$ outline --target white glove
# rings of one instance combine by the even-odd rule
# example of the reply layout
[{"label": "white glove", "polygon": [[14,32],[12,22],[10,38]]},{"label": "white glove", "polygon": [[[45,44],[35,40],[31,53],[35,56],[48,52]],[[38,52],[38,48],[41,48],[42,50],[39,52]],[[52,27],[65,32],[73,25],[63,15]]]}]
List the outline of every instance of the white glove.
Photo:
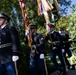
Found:
[{"label": "white glove", "polygon": [[71,47],[68,49],[72,51],[72,48]]},{"label": "white glove", "polygon": [[29,30],[26,30],[25,33],[25,35],[28,35],[29,34]]},{"label": "white glove", "polygon": [[73,48],[70,47],[69,49],[71,52],[72,53]]},{"label": "white glove", "polygon": [[40,54],[40,59],[44,59],[44,54]]},{"label": "white glove", "polygon": [[19,58],[19,56],[12,56],[12,61],[17,61]]},{"label": "white glove", "polygon": [[62,53],[66,52],[64,51],[66,50],[62,49]]}]

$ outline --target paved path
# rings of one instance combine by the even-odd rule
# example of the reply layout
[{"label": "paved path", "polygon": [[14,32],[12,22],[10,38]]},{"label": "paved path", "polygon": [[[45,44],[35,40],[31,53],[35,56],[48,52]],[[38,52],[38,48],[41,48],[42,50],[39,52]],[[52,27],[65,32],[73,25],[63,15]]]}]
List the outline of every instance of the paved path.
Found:
[{"label": "paved path", "polygon": [[76,75],[76,70],[71,70],[66,73],[69,75]]},{"label": "paved path", "polygon": [[[76,70],[69,70],[67,73],[67,75],[76,75]],[[49,74],[52,75],[58,75],[58,71],[53,72],[55,73]]]}]

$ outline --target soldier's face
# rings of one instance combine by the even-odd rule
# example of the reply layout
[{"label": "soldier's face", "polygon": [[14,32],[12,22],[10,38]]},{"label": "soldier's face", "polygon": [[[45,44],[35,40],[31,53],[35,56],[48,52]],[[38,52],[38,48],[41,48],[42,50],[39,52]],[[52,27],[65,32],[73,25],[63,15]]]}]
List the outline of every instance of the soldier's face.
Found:
[{"label": "soldier's face", "polygon": [[0,19],[0,25],[1,27],[5,19],[1,18]]}]

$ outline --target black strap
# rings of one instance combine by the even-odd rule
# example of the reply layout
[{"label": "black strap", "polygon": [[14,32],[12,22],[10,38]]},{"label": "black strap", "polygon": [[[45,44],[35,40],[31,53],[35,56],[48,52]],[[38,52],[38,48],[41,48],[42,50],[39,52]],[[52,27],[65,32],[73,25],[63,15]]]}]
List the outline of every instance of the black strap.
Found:
[{"label": "black strap", "polygon": [[1,27],[4,23],[6,21],[5,19],[0,27],[1,29]]}]

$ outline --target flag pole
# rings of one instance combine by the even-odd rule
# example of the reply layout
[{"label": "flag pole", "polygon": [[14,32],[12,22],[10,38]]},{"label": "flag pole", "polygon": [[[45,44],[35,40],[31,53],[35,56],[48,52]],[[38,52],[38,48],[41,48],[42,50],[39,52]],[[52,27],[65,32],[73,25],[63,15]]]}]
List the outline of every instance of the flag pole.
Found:
[{"label": "flag pole", "polygon": [[[24,17],[25,27],[25,33],[26,31],[30,32],[29,23],[28,17],[26,12],[26,8],[24,2],[24,0],[19,0],[20,7],[22,11],[23,19]],[[31,40],[31,35],[29,34],[27,35],[28,41],[28,45],[31,46],[31,42],[32,38]]]}]

